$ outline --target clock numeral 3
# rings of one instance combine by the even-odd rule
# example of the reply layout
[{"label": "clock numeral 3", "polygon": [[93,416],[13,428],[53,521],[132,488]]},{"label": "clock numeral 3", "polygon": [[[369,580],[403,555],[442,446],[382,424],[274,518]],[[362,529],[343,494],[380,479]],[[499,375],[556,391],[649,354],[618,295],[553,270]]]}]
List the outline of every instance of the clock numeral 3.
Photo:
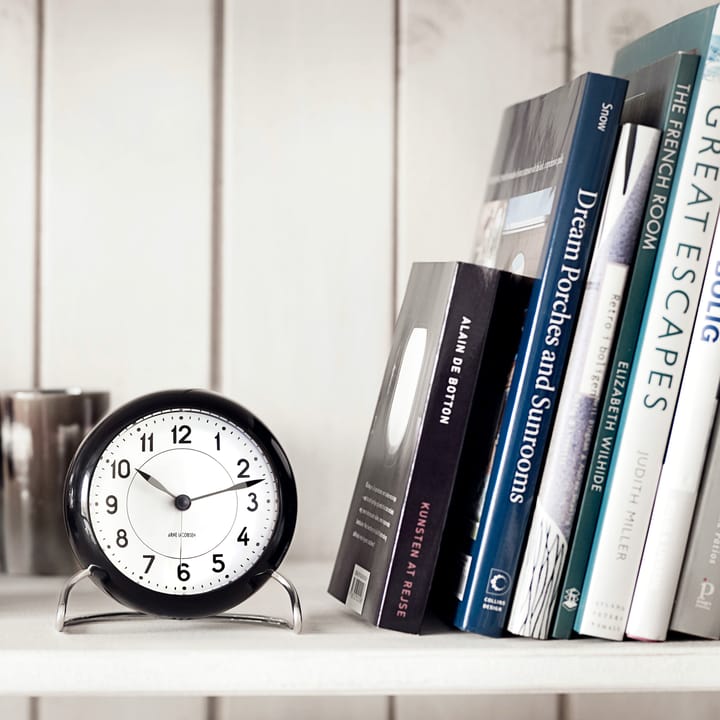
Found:
[{"label": "clock numeral 3", "polygon": [[257,497],[256,493],[252,492],[248,494],[250,499],[250,504],[247,508],[248,511],[253,512],[257,510],[259,506],[257,501]]},{"label": "clock numeral 3", "polygon": [[225,564],[223,560],[223,554],[213,554],[213,566],[212,570],[216,573],[222,572],[225,568]]},{"label": "clock numeral 3", "polygon": [[189,567],[188,563],[182,562],[178,565],[177,571],[177,575],[179,580],[185,582],[191,578],[190,573],[188,569]]},{"label": "clock numeral 3", "polygon": [[179,426],[175,426],[172,428],[173,444],[191,444],[190,436],[191,434],[191,428],[187,425],[183,425]]},{"label": "clock numeral 3", "polygon": [[120,529],[117,531],[116,544],[121,548],[125,548],[128,544],[127,531],[124,529]]}]

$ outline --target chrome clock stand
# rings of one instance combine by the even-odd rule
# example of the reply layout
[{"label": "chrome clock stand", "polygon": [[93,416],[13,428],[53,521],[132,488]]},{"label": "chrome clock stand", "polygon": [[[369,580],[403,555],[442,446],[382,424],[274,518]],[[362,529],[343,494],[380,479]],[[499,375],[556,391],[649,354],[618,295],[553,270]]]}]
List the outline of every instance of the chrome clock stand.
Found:
[{"label": "chrome clock stand", "polygon": [[[67,607],[70,594],[74,587],[81,581],[91,577],[93,573],[101,570],[98,566],[90,565],[69,578],[63,587],[59,599],[56,616],[56,630],[61,633],[67,628],[80,625],[109,621],[128,620],[145,620],[158,617],[147,613],[131,611],[93,614],[73,617],[67,617]],[[295,587],[289,580],[275,570],[268,572],[270,578],[279,584],[287,593],[290,600],[292,616],[291,621],[283,618],[261,615],[224,613],[196,619],[229,622],[260,624],[280,627],[292,630],[298,635],[302,629],[302,614],[299,596]]]}]

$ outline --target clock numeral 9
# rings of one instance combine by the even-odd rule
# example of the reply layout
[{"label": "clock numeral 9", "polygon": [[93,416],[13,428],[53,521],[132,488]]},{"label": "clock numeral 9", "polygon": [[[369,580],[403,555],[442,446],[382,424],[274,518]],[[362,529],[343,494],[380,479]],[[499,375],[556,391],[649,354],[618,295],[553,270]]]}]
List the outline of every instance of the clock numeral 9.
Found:
[{"label": "clock numeral 9", "polygon": [[117,499],[115,495],[110,495],[106,498],[107,512],[109,514],[115,514],[117,511]]},{"label": "clock numeral 9", "polygon": [[238,460],[237,465],[240,469],[239,473],[237,474],[237,478],[246,478],[250,476],[248,472],[250,465],[249,461],[245,458]]},{"label": "clock numeral 9", "polygon": [[237,542],[241,542],[245,544],[247,546],[249,542],[249,538],[247,532],[247,527],[244,527],[241,532],[237,538]]},{"label": "clock numeral 9", "polygon": [[190,573],[188,569],[189,567],[188,563],[182,562],[178,565],[177,571],[177,575],[178,579],[185,582],[191,578]]},{"label": "clock numeral 9", "polygon": [[118,461],[113,461],[111,464],[112,478],[120,477],[121,478],[128,478],[130,475],[131,469],[129,461],[127,459],[123,459]]},{"label": "clock numeral 9", "polygon": [[191,428],[185,424],[180,426],[175,426],[172,428],[173,444],[191,444],[190,436],[191,434]]},{"label": "clock numeral 9", "polygon": [[212,570],[216,573],[222,572],[225,568],[225,564],[223,560],[223,554],[213,554],[213,566]]},{"label": "clock numeral 9", "polygon": [[120,529],[117,531],[116,544],[121,548],[125,548],[128,544],[127,531],[124,529]]},{"label": "clock numeral 9", "polygon": [[144,432],[140,439],[141,443],[141,452],[153,452],[154,448],[154,435],[155,434],[151,433],[147,436]]}]

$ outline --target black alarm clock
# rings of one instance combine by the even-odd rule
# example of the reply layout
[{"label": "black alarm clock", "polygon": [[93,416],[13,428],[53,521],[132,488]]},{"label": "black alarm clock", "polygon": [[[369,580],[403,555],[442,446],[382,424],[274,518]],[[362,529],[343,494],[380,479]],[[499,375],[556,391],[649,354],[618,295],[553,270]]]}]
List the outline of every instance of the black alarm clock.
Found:
[{"label": "black alarm clock", "polygon": [[91,578],[118,602],[143,613],[172,618],[208,617],[236,606],[261,587],[281,563],[290,545],[296,523],[297,499],[294,477],[287,456],[269,429],[249,411],[219,394],[197,390],[179,390],[154,393],[135,399],[110,414],[88,434],[69,465],[64,491],[65,519],[71,546],[82,568],[92,568]]}]

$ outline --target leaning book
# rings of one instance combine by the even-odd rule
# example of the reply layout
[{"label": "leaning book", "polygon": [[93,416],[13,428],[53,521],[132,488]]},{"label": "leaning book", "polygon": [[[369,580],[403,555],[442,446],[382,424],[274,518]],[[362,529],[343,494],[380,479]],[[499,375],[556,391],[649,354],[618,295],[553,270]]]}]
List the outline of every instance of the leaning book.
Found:
[{"label": "leaning book", "polygon": [[628,95],[623,110],[622,120],[661,128],[662,136],[637,252],[635,256],[615,345],[607,373],[604,393],[598,414],[596,430],[585,474],[582,496],[576,516],[566,567],[560,589],[552,634],[554,638],[569,638],[572,634],[605,486],[609,463],[617,437],[618,421],[625,400],[628,375],[634,359],[644,309],[657,257],[657,248],[667,216],[666,210],[676,171],[679,152],[686,126],[688,101],[693,92],[698,62],[698,55],[678,52],[628,74]]},{"label": "leaning book", "polygon": [[[519,332],[505,332],[508,323],[521,325],[529,296],[530,283],[521,276],[468,263],[414,263],[398,319],[380,393],[328,590],[349,608],[376,626],[412,633],[421,631],[448,509],[461,456],[473,400],[486,385],[494,390],[499,382],[483,359],[516,351]],[[516,345],[508,350],[497,346],[507,338]]]},{"label": "leaning book", "polygon": [[627,384],[626,401],[618,424],[618,436],[606,481],[606,487],[575,624],[578,633],[618,640],[623,639],[678,396],[720,203],[720,58],[719,50],[720,16],[718,5],[681,18],[643,37],[618,52],[613,70],[622,75],[677,50],[695,49],[700,57],[695,90],[688,102],[686,131],[680,151],[676,176],[667,209],[668,216],[658,247],[658,257],[642,320],[637,349]]},{"label": "leaning book", "polygon": [[513,634],[544,639],[549,636],[559,584],[564,565],[596,420],[598,406],[625,292],[625,287],[635,253],[656,157],[660,131],[654,128],[626,122],[622,127],[603,210],[603,215],[594,250],[549,445],[508,622],[508,630]]},{"label": "leaning book", "polygon": [[461,629],[495,637],[503,633],[517,568],[554,413],[611,166],[627,82],[613,77],[589,73],[551,92],[506,109],[476,239],[476,262],[534,278],[533,290],[489,471],[476,482],[485,484],[468,565],[468,573],[454,617],[454,624]]},{"label": "leaning book", "polygon": [[691,533],[685,554],[670,624],[672,631],[703,638],[720,639],[720,484],[717,480],[720,470],[720,414],[715,415],[714,426],[701,483],[701,488],[694,514]]}]

